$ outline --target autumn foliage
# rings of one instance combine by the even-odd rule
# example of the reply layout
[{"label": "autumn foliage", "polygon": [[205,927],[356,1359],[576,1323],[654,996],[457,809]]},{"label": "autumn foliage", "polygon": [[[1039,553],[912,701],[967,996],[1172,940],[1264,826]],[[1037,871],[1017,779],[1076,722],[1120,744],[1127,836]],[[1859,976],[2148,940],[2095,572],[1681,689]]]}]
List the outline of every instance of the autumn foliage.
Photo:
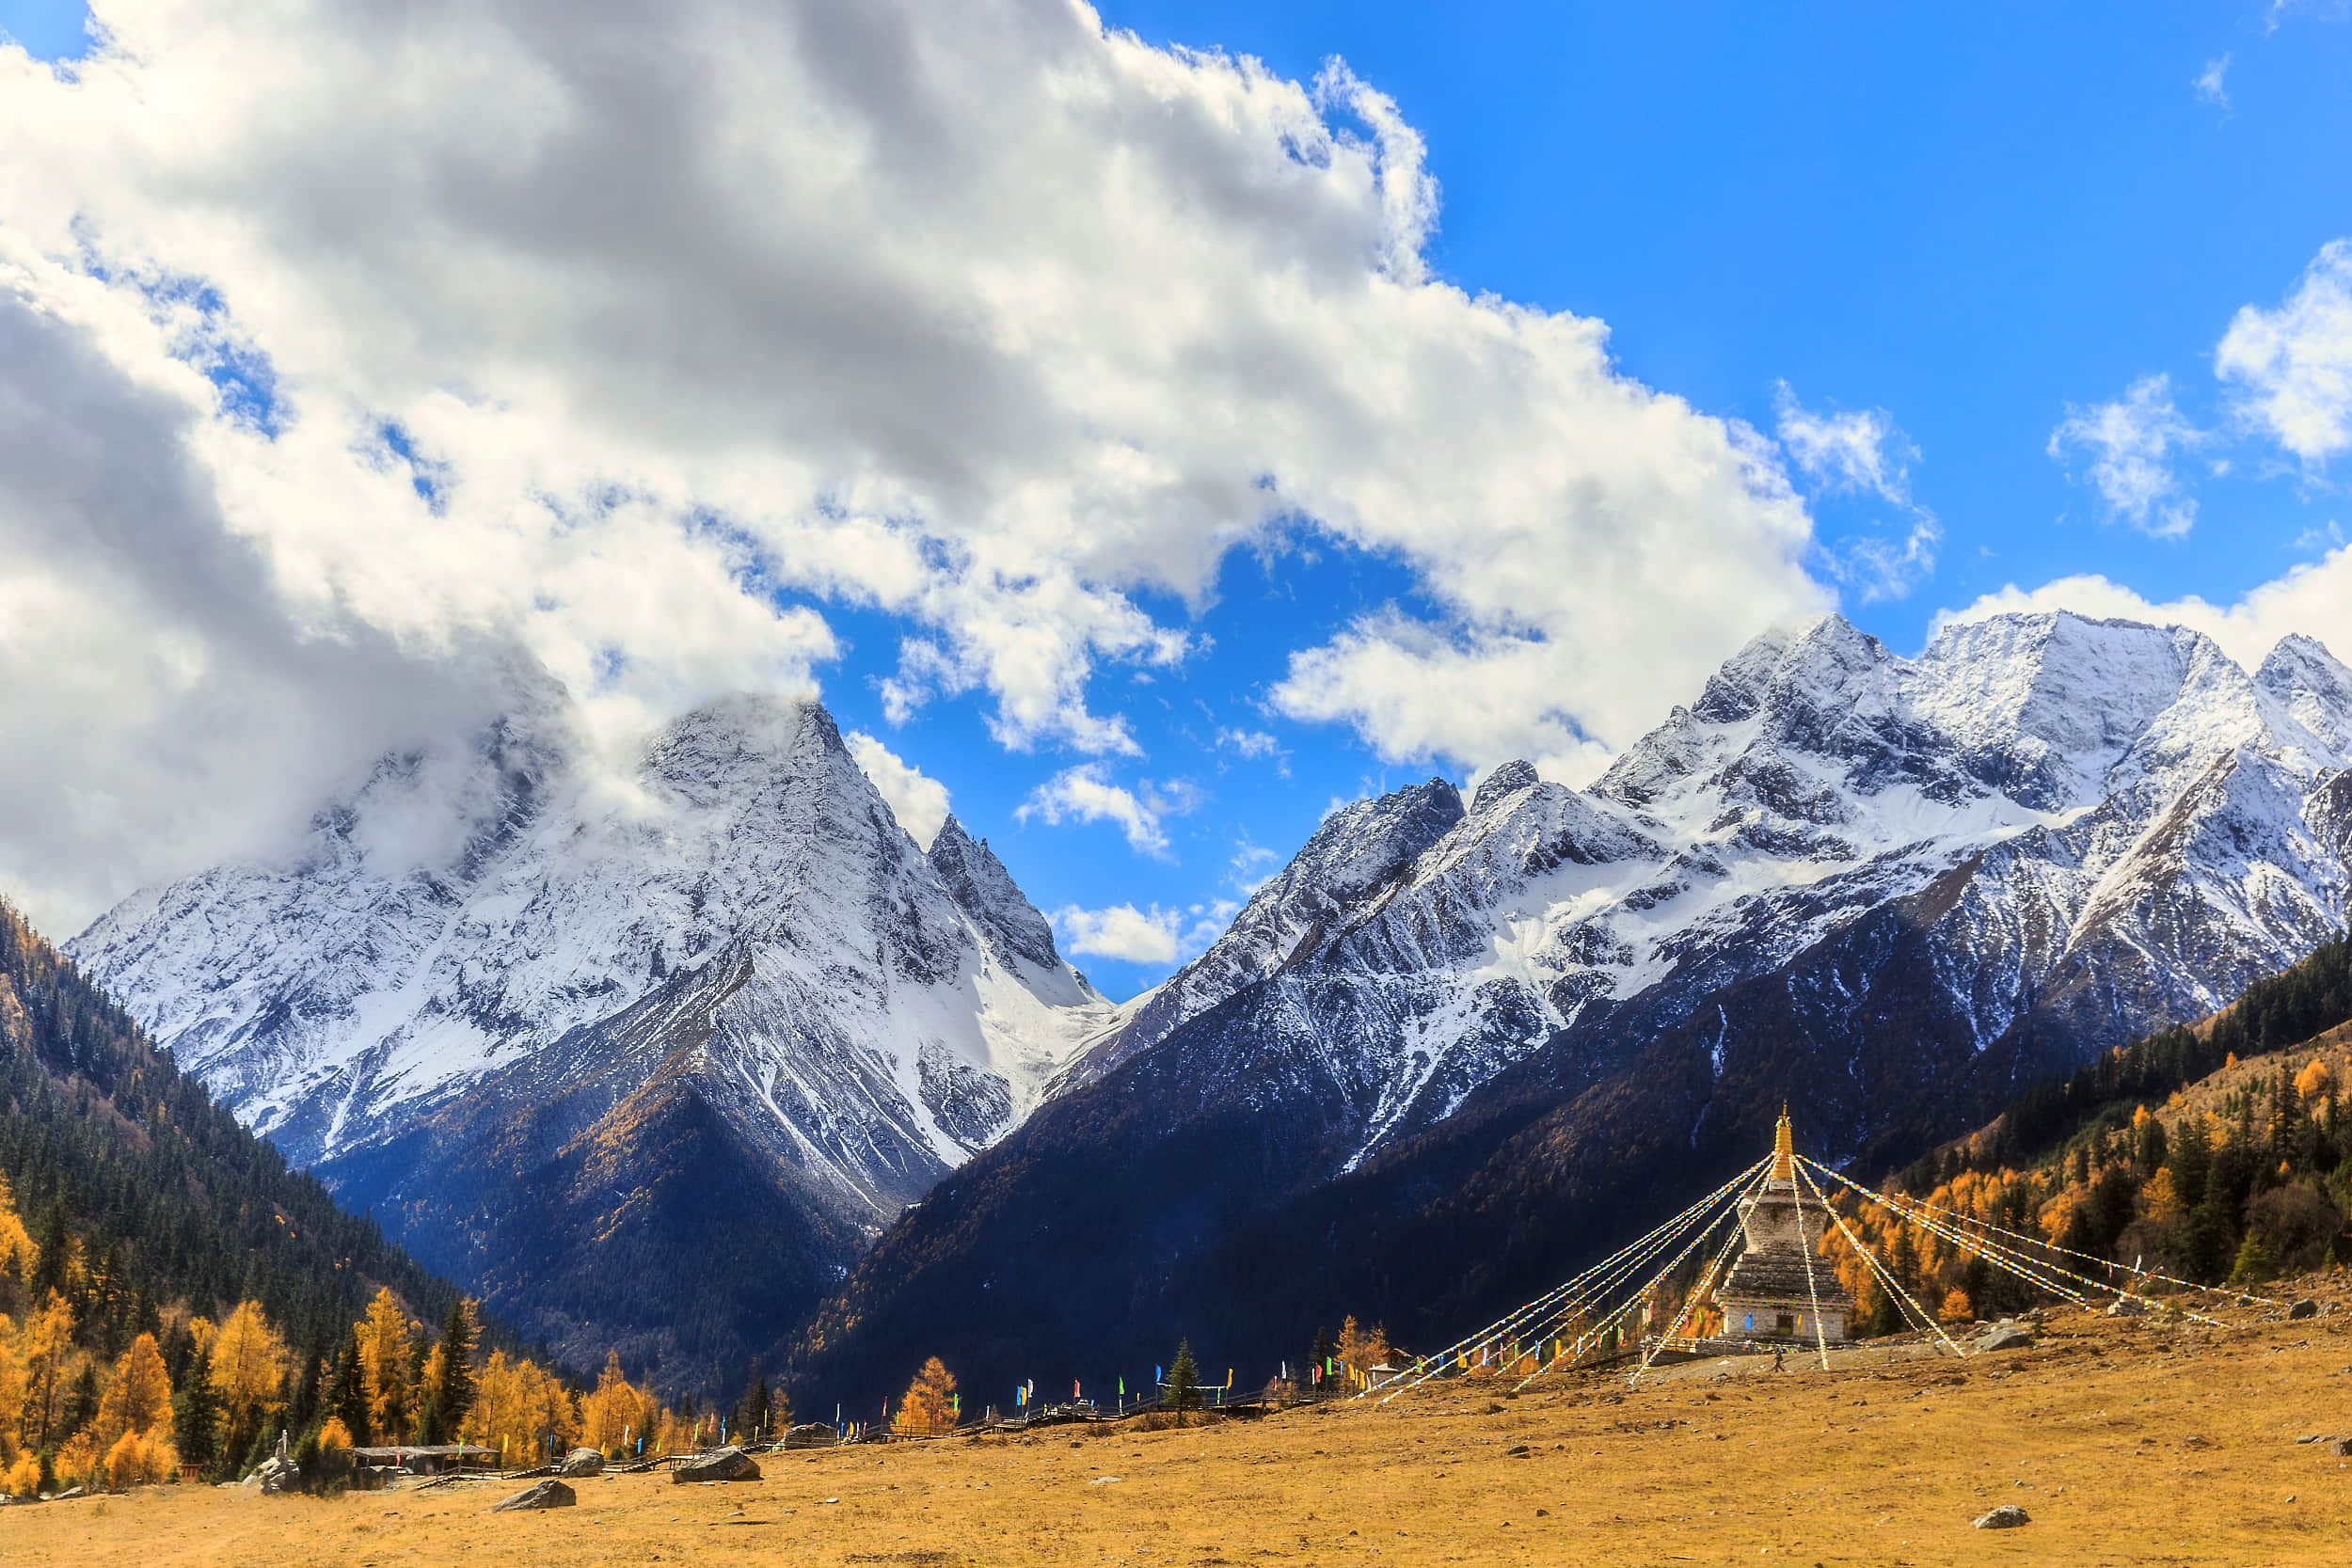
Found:
[{"label": "autumn foliage", "polygon": [[922,1366],[901,1398],[892,1423],[893,1432],[902,1435],[933,1435],[952,1430],[957,1423],[959,1410],[956,1380],[939,1358],[932,1355]]}]

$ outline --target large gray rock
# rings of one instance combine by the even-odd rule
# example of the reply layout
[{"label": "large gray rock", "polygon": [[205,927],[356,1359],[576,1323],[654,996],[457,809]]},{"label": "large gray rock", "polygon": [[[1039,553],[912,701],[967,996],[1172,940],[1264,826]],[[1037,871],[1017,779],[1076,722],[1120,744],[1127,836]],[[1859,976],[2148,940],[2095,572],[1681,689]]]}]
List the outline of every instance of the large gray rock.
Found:
[{"label": "large gray rock", "polygon": [[2107,1307],[2106,1316],[2119,1318],[2143,1316],[2153,1310],[2147,1303],[2137,1297],[2119,1295]]},{"label": "large gray rock", "polygon": [[599,1450],[588,1448],[576,1448],[567,1452],[558,1465],[557,1472],[560,1476],[576,1478],[596,1476],[601,1473],[605,1465],[604,1457]]},{"label": "large gray rock", "polygon": [[2030,1347],[2035,1341],[2032,1333],[2011,1320],[2003,1320],[1988,1326],[1977,1335],[1972,1347],[1979,1354]]},{"label": "large gray rock", "polygon": [[490,1512],[515,1512],[542,1510],[574,1506],[577,1500],[575,1491],[563,1481],[550,1479],[542,1481],[496,1503]]},{"label": "large gray rock", "polygon": [[266,1459],[246,1477],[242,1484],[246,1490],[255,1490],[265,1496],[279,1495],[299,1481],[299,1472],[291,1461],[274,1456]]},{"label": "large gray rock", "polygon": [[741,1448],[732,1445],[685,1459],[672,1469],[674,1482],[752,1481],[760,1480],[761,1473],[756,1464]]},{"label": "large gray rock", "polygon": [[2289,1307],[2288,1314],[2289,1320],[2303,1320],[2316,1317],[2318,1310],[2318,1304],[2314,1299],[2305,1298],[2295,1302]]},{"label": "large gray rock", "polygon": [[2024,1509],[2015,1505],[2001,1505],[1974,1520],[1974,1528],[1981,1529],[1999,1529],[2024,1527],[2031,1522],[2029,1516]]},{"label": "large gray rock", "polygon": [[787,1449],[835,1446],[839,1441],[839,1433],[830,1424],[816,1422],[792,1426],[787,1432],[783,1445]]}]

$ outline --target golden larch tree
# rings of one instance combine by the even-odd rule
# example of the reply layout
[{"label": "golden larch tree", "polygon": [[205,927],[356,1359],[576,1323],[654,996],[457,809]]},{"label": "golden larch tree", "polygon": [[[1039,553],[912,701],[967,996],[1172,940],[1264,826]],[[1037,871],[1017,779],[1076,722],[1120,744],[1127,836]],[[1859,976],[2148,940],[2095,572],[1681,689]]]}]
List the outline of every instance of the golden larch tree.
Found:
[{"label": "golden larch tree", "polygon": [[358,1351],[371,1424],[379,1442],[398,1442],[406,1437],[416,1403],[410,1383],[412,1338],[408,1316],[389,1288],[384,1287],[372,1299],[358,1327]]},{"label": "golden larch tree", "polygon": [[910,1435],[929,1435],[951,1431],[957,1423],[957,1383],[939,1357],[931,1356],[924,1363],[902,1396],[892,1424],[895,1432]]},{"label": "golden larch tree", "polygon": [[4,1333],[0,1335],[0,1494],[22,1497],[38,1494],[41,1470],[37,1457],[22,1444],[18,1416],[25,1407],[27,1383],[24,1369]]},{"label": "golden larch tree", "polygon": [[615,1457],[633,1445],[636,1435],[646,1433],[656,1418],[653,1402],[627,1380],[616,1350],[609,1352],[608,1360],[594,1389],[580,1401],[580,1443]]},{"label": "golden larch tree", "polygon": [[118,1360],[99,1407],[97,1420],[102,1440],[109,1442],[125,1435],[144,1435],[159,1426],[168,1433],[172,1417],[171,1389],[167,1369],[153,1335],[142,1332]]},{"label": "golden larch tree", "polygon": [[55,1431],[66,1401],[66,1392],[78,1372],[79,1356],[73,1345],[72,1310],[62,1295],[52,1290],[43,1304],[28,1312],[19,1329],[18,1347],[26,1380],[22,1433],[37,1449],[46,1448],[59,1433]]},{"label": "golden larch tree", "polygon": [[240,1303],[213,1336],[208,1357],[213,1384],[227,1417],[228,1453],[241,1455],[259,1431],[263,1418],[282,1403],[282,1389],[289,1359],[286,1345],[257,1302],[249,1300]]}]

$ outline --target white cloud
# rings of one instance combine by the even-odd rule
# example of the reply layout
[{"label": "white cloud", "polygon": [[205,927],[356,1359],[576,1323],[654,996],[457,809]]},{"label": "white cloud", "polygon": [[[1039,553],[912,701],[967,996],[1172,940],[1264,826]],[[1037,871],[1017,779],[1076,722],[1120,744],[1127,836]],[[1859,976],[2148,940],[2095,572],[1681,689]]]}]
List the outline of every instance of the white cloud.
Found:
[{"label": "white cloud", "polygon": [[2233,107],[2227,89],[2226,78],[2233,60],[2233,55],[2226,52],[2221,55],[2208,61],[2201,71],[2193,79],[2192,86],[2197,97],[2201,101],[2216,105],[2226,113]]},{"label": "white cloud", "polygon": [[1154,904],[1143,911],[1127,902],[1093,911],[1072,905],[1059,908],[1049,916],[1065,949],[1075,954],[1109,958],[1160,970],[1170,970],[1195,958],[1223,933],[1241,908],[1237,900],[1215,899],[1175,910]]},{"label": "white cloud", "polygon": [[2299,632],[2328,645],[2341,658],[2352,653],[2352,547],[2338,547],[2318,561],[2299,564],[2281,577],[2260,585],[2231,604],[2218,605],[2196,596],[2154,602],[2095,573],[2071,577],[2026,590],[2013,584],[1936,619],[1936,627],[1954,621],[1971,621],[2008,611],[2068,609],[2084,614],[2187,626],[2210,635],[2230,657],[2249,670],[2256,667],[2283,636]]},{"label": "white cloud", "polygon": [[2172,400],[2169,376],[2154,373],[2134,382],[2121,399],[2085,406],[2068,405],[2066,418],[2053,432],[2046,448],[2053,458],[2064,461],[2070,452],[2088,453],[2090,478],[2112,515],[2157,538],[2185,536],[2194,525],[2197,501],[2182,490],[2171,466],[2184,450],[2200,444],[2205,437],[2183,418]]},{"label": "white cloud", "polygon": [[2352,240],[2338,239],[2324,245],[2281,306],[2269,311],[2249,304],[2238,311],[2216,351],[2216,373],[2235,387],[2238,413],[2280,446],[2307,464],[2319,464],[2352,447]]},{"label": "white cloud", "polygon": [[862,731],[850,731],[843,738],[853,758],[890,807],[895,816],[917,845],[928,848],[950,812],[948,788],[897,755],[878,738]]},{"label": "white cloud", "polygon": [[1072,953],[1109,958],[1149,966],[1172,966],[1178,954],[1181,912],[1153,906],[1147,911],[1138,910],[1132,904],[1124,903],[1092,911],[1070,905],[1055,911],[1051,919],[1063,943]]},{"label": "white cloud", "polygon": [[1883,533],[1858,533],[1824,554],[1824,565],[1836,581],[1852,588],[1863,604],[1901,599],[1933,571],[1942,539],[1941,525],[1931,514],[1914,513],[1899,542]]},{"label": "white cloud", "polygon": [[1230,750],[1245,759],[1262,760],[1277,756],[1280,751],[1277,737],[1268,732],[1220,727],[1215,736],[1215,744],[1221,749]]},{"label": "white cloud", "polygon": [[[1420,137],[1389,101],[1338,66],[1301,85],[1245,58],[1152,48],[1069,1],[687,0],[665,8],[436,0],[387,8],[296,0],[262,8],[97,0],[107,42],[63,80],[17,51],[0,51],[0,284],[120,382],[177,410],[103,460],[133,472],[181,463],[187,504],[157,520],[245,553],[253,614],[300,639],[379,647],[421,671],[470,645],[521,645],[588,699],[592,722],[616,735],[728,687],[809,688],[835,647],[821,605],[884,613],[907,629],[884,707],[898,721],[942,695],[978,694],[1002,742],[1129,754],[1136,739],[1095,693],[1097,673],[1178,664],[1192,635],[1148,606],[1207,604],[1226,554],[1306,527],[1404,565],[1429,610],[1385,659],[1447,706],[1484,683],[1540,693],[1536,703],[1476,702],[1437,730],[1472,758],[1623,743],[1756,626],[1827,602],[1805,570],[1811,524],[1761,438],[1621,375],[1598,322],[1472,294],[1430,276],[1423,255],[1438,212]],[[90,860],[146,863],[191,782],[151,766],[239,676],[222,595],[178,657],[151,638],[91,648],[117,697],[67,727],[22,694],[0,695],[13,767],[116,806],[81,821]],[[1432,725],[1337,676],[1391,628],[1378,620],[1308,653],[1293,674],[1311,709],[1394,752]],[[69,577],[45,602],[103,596],[104,572],[48,538],[82,525],[47,502],[19,518]],[[294,768],[326,763],[244,711],[209,738]],[[42,387],[0,363],[0,416],[31,430]],[[0,880],[26,879],[44,851],[0,828]],[[189,826],[171,852],[207,859],[228,832]]]},{"label": "white cloud", "polygon": [[1919,453],[1885,409],[1820,412],[1804,408],[1786,381],[1776,388],[1776,436],[1798,470],[1824,492],[1844,491],[1869,495],[1899,511],[1899,543],[1882,532],[1859,533],[1820,552],[1822,567],[1835,581],[1852,589],[1864,603],[1902,598],[1933,571],[1943,534],[1939,520],[1912,499],[1908,468]]},{"label": "white cloud", "polygon": [[1132,849],[1160,857],[1168,852],[1168,840],[1163,830],[1160,804],[1109,781],[1105,766],[1091,762],[1066,768],[1037,787],[1016,812],[1016,818],[1025,822],[1034,816],[1054,826],[1069,821],[1084,822],[1111,821],[1120,827]]},{"label": "white cloud", "polygon": [[1867,492],[1897,504],[1910,505],[1908,467],[1918,452],[1883,408],[1823,413],[1803,407],[1785,380],[1776,388],[1776,436],[1801,472],[1827,488]]}]

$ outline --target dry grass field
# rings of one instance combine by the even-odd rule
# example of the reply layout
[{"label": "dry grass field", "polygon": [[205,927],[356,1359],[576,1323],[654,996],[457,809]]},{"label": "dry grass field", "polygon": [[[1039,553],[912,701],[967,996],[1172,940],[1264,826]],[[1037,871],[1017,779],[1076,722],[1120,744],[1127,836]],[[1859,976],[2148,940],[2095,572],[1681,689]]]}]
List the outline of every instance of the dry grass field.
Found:
[{"label": "dry grass field", "polygon": [[[179,1487],[0,1511],[0,1562],[14,1566],[270,1564],[273,1568],[772,1562],[816,1565],[1077,1564],[1091,1568],[1251,1568],[1263,1564],[1632,1564],[1782,1561],[1811,1564],[2343,1564],[2352,1560],[2352,1462],[2303,1434],[2352,1435],[2352,1291],[2329,1286],[2322,1317],[2209,1329],[2054,1313],[2035,1347],[1969,1360],[1869,1358],[1832,1372],[1696,1363],[1629,1389],[1623,1377],[1587,1377],[1504,1401],[1485,1385],[1455,1384],[1379,1408],[1358,1404],[1156,1433],[1108,1428],[764,1456],[758,1482],[675,1486],[660,1474],[581,1481],[577,1508],[539,1513],[490,1514],[509,1482],[312,1500]],[[2001,1502],[2023,1505],[2034,1522],[2012,1531],[1976,1531],[1971,1519]]]}]

